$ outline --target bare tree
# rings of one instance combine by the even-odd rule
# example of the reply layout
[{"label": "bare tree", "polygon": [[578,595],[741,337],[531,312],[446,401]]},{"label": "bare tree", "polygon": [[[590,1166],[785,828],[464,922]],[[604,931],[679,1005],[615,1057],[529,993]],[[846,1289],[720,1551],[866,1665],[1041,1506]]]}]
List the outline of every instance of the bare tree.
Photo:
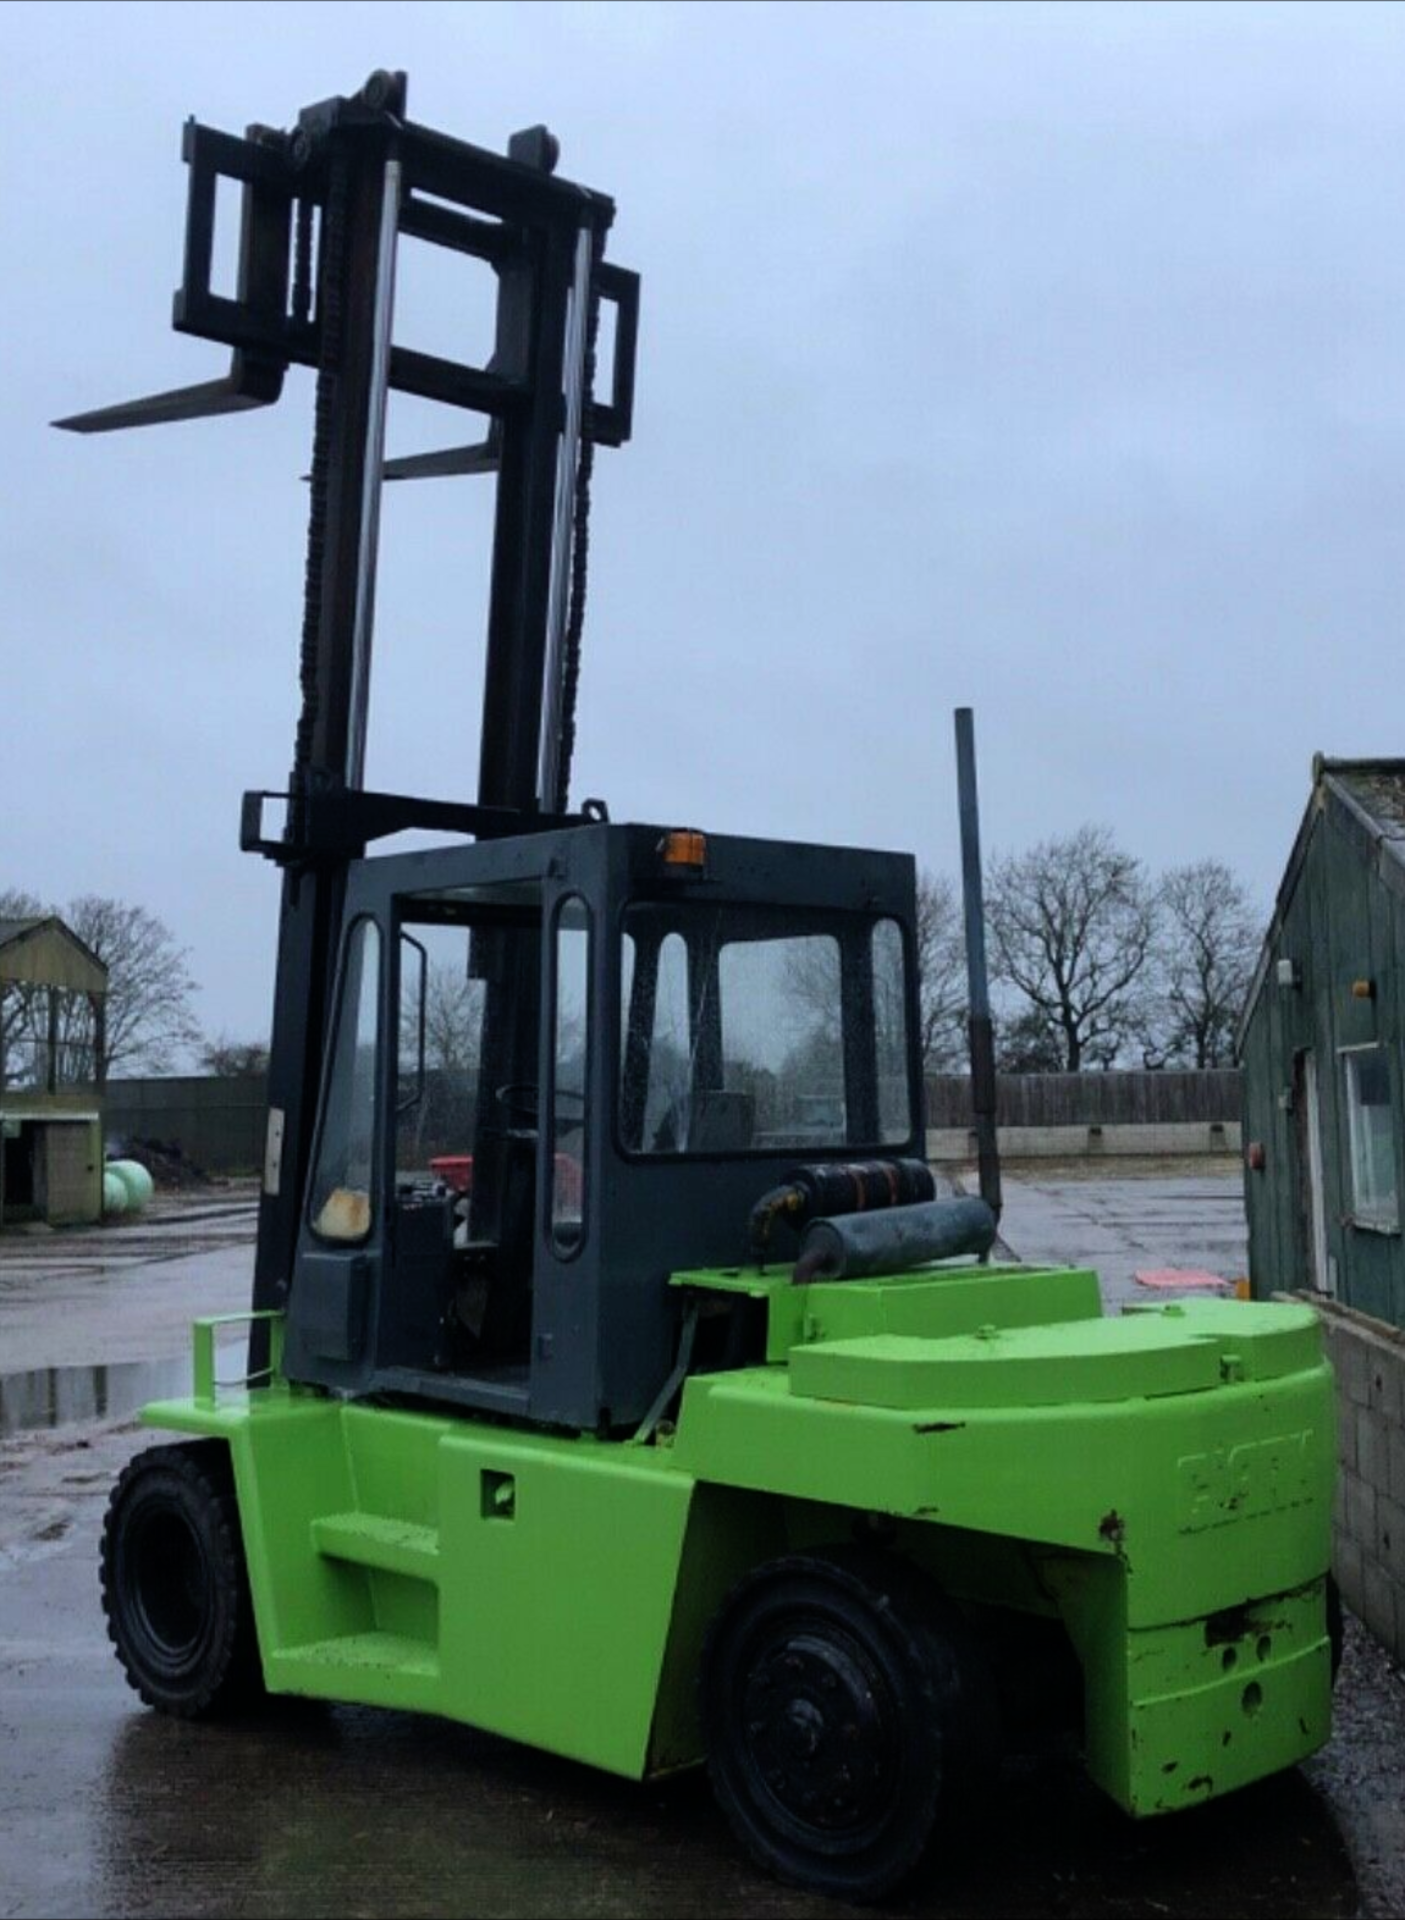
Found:
[{"label": "bare tree", "polygon": [[[26,982],[0,983],[0,1085],[26,1083],[33,1073],[38,1056],[35,1045],[45,1029],[40,1017],[40,1000],[44,990]],[[15,889],[0,890],[0,920],[24,920],[42,917],[46,910],[37,896]]]},{"label": "bare tree", "polygon": [[[397,1125],[397,1154],[402,1167],[420,1166],[432,1151],[468,1152],[474,1131],[472,1103],[480,1060],[480,1038],[484,988],[481,980],[469,976],[465,962],[466,946],[460,929],[457,954],[451,959],[427,957],[422,984],[417,968],[402,975],[399,1023],[399,1052],[402,1106]],[[427,1071],[423,1082],[417,1078],[421,1064]]]},{"label": "bare tree", "polygon": [[[199,1045],[201,1034],[190,1003],[195,987],[185,953],[163,921],[144,907],[89,894],[71,902],[63,917],[77,937],[107,966],[106,1037],[100,1079],[122,1069],[159,1073],[169,1070],[180,1054]],[[80,1006],[73,1016],[80,1023],[89,1016]],[[84,1037],[75,1031],[64,1037],[73,1043]]]},{"label": "bare tree", "polygon": [[224,1078],[260,1077],[267,1074],[269,1051],[267,1043],[255,1041],[237,1041],[222,1033],[199,1049],[198,1063],[205,1073]]},{"label": "bare tree", "polygon": [[1263,921],[1253,906],[1246,888],[1222,862],[1209,858],[1166,872],[1159,886],[1160,924],[1153,954],[1159,973],[1157,1036],[1163,1058],[1207,1069],[1232,1063],[1235,1031],[1261,944]]},{"label": "bare tree", "polygon": [[[918,874],[915,936],[920,988],[920,1038],[924,1069],[929,1072],[958,1068],[965,1062],[966,981],[961,913],[953,886],[947,878],[922,869]],[[841,1043],[837,1025],[843,998],[833,942],[817,939],[795,942],[787,956],[784,987],[793,1016],[798,1009],[806,1010],[816,1031],[803,1034],[797,1044],[814,1056],[816,1047],[829,1046],[838,1070]],[[892,973],[880,968],[874,982],[880,1051],[890,1051],[895,1044],[901,1058],[906,1021],[906,1004],[901,966],[895,964]]]},{"label": "bare tree", "polygon": [[921,1045],[924,1068],[927,1073],[956,1070],[965,1066],[967,1055],[966,1015],[968,999],[962,914],[956,890],[948,878],[925,869],[919,872],[917,887],[917,960],[920,976]]},{"label": "bare tree", "polygon": [[1066,1056],[1062,1031],[1052,1017],[1037,1007],[1027,1007],[1011,1020],[999,1023],[996,1032],[997,1068],[1002,1073],[1015,1074],[1055,1073],[1063,1070]]},{"label": "bare tree", "polygon": [[995,976],[1060,1033],[1064,1069],[1075,1072],[1092,1063],[1110,1064],[1137,1023],[1137,994],[1156,928],[1156,905],[1139,862],[1118,848],[1108,829],[1086,825],[1071,836],[1044,841],[1022,856],[1007,856],[993,864],[987,900]]},{"label": "bare tree", "polygon": [[435,962],[428,966],[425,1001],[425,1040],[427,1064],[451,1074],[463,1074],[478,1066],[483,999],[483,983],[468,977],[462,967]]}]

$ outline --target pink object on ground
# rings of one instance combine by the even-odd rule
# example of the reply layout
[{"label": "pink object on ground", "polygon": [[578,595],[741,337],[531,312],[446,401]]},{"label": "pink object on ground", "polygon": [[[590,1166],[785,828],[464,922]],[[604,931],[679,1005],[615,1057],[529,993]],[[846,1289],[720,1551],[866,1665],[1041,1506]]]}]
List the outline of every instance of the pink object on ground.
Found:
[{"label": "pink object on ground", "polygon": [[1157,1289],[1210,1289],[1231,1291],[1231,1282],[1223,1277],[1204,1270],[1171,1268],[1151,1270],[1137,1270],[1134,1275],[1137,1285]]}]

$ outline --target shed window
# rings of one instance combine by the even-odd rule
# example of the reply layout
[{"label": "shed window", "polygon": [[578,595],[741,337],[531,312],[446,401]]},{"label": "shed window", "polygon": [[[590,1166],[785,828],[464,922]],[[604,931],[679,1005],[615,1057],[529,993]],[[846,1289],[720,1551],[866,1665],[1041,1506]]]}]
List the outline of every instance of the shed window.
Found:
[{"label": "shed window", "polygon": [[1352,1212],[1355,1223],[1379,1229],[1397,1230],[1399,1218],[1396,1147],[1388,1059],[1382,1046],[1348,1050],[1344,1055],[1352,1182]]}]

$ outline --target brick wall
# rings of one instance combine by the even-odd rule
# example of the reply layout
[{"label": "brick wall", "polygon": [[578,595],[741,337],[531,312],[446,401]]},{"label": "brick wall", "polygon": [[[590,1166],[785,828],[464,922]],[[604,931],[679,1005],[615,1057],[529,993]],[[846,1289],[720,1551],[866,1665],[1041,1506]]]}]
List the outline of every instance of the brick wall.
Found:
[{"label": "brick wall", "polygon": [[1323,1316],[1330,1356],[1337,1376],[1339,1473],[1335,1522],[1334,1565],[1344,1600],[1399,1662],[1405,1662],[1405,1334],[1342,1305],[1313,1298]]}]

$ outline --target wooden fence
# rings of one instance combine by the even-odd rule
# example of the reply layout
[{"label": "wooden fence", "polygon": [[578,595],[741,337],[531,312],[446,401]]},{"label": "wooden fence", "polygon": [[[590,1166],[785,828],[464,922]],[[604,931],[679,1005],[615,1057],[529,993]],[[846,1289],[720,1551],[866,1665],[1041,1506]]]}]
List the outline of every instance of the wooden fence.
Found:
[{"label": "wooden fence", "polygon": [[[1150,1125],[1185,1122],[1228,1123],[1240,1120],[1240,1075],[1237,1068],[1182,1071],[1119,1071],[997,1076],[997,1121],[1003,1127]],[[935,1129],[967,1128],[973,1124],[969,1077],[958,1074],[938,1074],[927,1077],[928,1125]]]},{"label": "wooden fence", "polygon": [[[998,1122],[1004,1127],[1151,1125],[1180,1122],[1229,1123],[1240,1119],[1240,1075],[1231,1070],[1139,1072],[1121,1071],[998,1077]],[[179,1148],[190,1161],[212,1173],[251,1172],[262,1167],[266,1093],[262,1078],[191,1077],[179,1079],[114,1080],[108,1084],[104,1128],[110,1144],[127,1139],[156,1140]],[[928,1125],[935,1129],[963,1129],[972,1126],[969,1079],[963,1075],[929,1075],[927,1082]],[[434,1120],[424,1153],[446,1151],[456,1135],[451,1115],[430,1098],[425,1108]]]}]

